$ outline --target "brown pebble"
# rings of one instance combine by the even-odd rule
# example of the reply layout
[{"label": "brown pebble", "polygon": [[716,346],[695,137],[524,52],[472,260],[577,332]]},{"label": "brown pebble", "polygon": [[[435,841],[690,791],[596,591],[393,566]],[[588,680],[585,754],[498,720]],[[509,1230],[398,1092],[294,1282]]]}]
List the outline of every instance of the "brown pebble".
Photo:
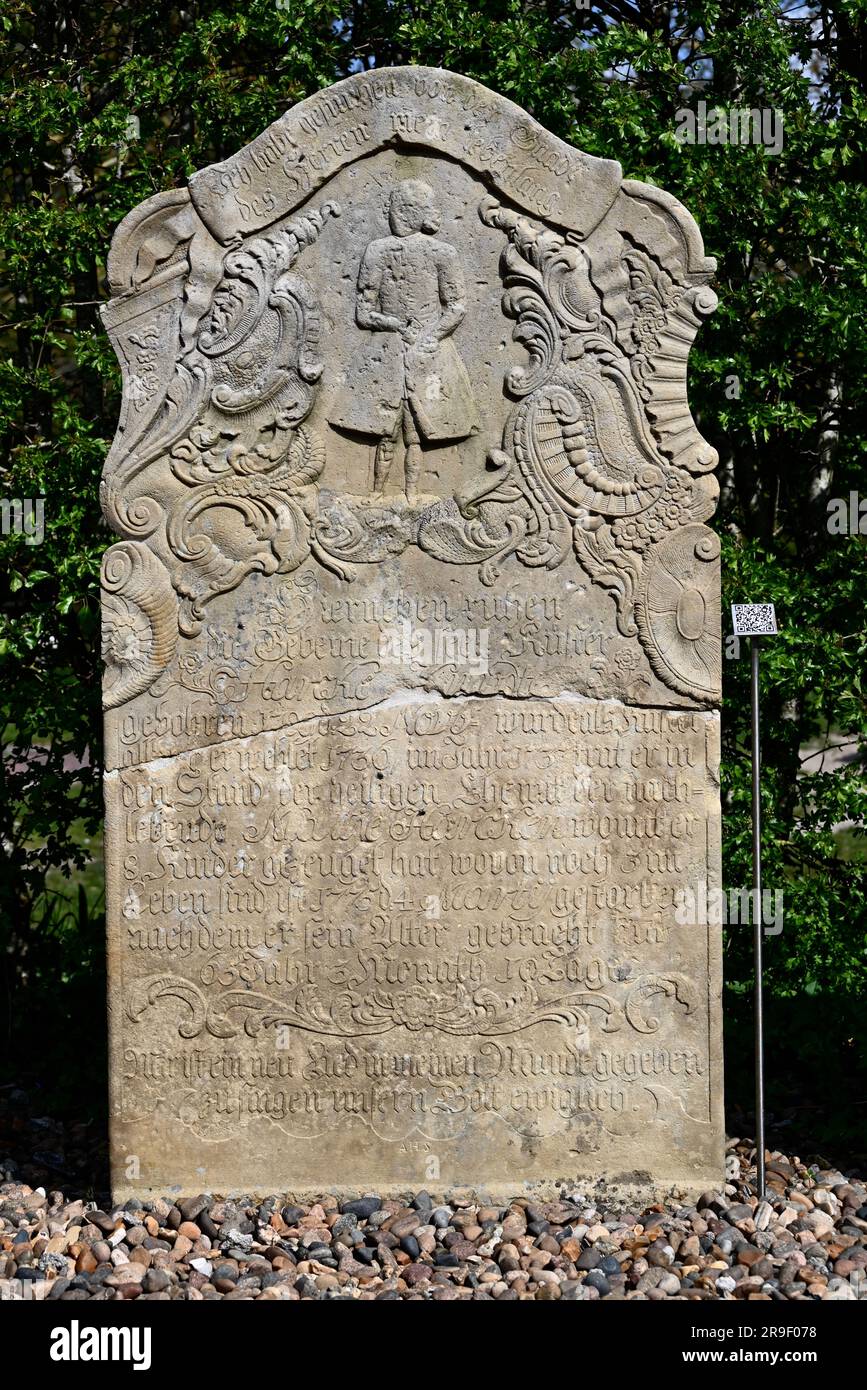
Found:
[{"label": "brown pebble", "polygon": [[750,1267],[762,1258],[762,1252],[753,1247],[744,1247],[737,1251],[737,1262],[745,1266]]},{"label": "brown pebble", "polygon": [[412,1234],[423,1223],[418,1213],[413,1212],[397,1217],[390,1222],[388,1226],[389,1232],[399,1239]]},{"label": "brown pebble", "polygon": [[454,1242],[449,1247],[452,1254],[456,1256],[460,1261],[464,1261],[468,1259],[476,1253],[474,1242],[461,1238]]}]

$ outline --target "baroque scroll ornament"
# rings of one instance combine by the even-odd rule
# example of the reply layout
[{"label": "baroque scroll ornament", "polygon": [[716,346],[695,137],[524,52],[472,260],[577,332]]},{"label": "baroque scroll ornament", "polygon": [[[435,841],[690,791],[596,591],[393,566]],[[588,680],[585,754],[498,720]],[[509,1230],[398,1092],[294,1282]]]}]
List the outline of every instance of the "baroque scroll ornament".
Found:
[{"label": "baroque scroll ornament", "polygon": [[248,1036],[256,1036],[264,1029],[285,1025],[315,1034],[351,1037],[380,1035],[402,1027],[413,1033],[432,1028],[456,1036],[499,1036],[518,1032],[548,1021],[570,1026],[585,1041],[589,1031],[588,1007],[603,1013],[603,1031],[613,1031],[617,1026],[613,1001],[600,992],[576,991],[544,999],[530,984],[513,997],[505,998],[486,988],[471,991],[460,982],[444,995],[418,985],[394,990],[374,986],[362,976],[356,989],[341,992],[326,1003],[316,987],[309,985],[294,990],[289,998],[278,1003],[266,995],[244,990],[227,991],[210,1001],[196,985],[178,976],[158,975],[136,982],[127,1004],[127,1017],[137,1023],[162,999],[176,998],[187,1010],[178,1025],[179,1036],[189,1039],[205,1033],[222,1038],[235,1037],[242,1029]]},{"label": "baroque scroll ornament", "polygon": [[[102,504],[113,527],[132,541],[148,541],[155,564],[164,566],[179,602],[175,624],[185,636],[199,631],[209,599],[236,587],[249,572],[291,572],[310,554],[313,487],[326,460],[322,442],[305,424],[323,368],[318,356],[322,315],[310,285],[291,267],[341,209],[330,201],[267,235],[253,239],[226,254],[215,290],[181,354],[159,410],[121,464],[106,470]],[[131,484],[153,464],[167,458],[170,465],[151,495],[131,496]],[[143,369],[138,352],[133,383],[141,382]],[[140,334],[128,336],[135,348],[145,341]],[[121,592],[117,602],[136,600]]]},{"label": "baroque scroll ornament", "polygon": [[[718,488],[709,473],[718,456],[697,435],[686,398],[686,361],[701,318],[715,307],[715,297],[705,286],[688,287],[643,248],[627,243],[618,267],[606,264],[595,278],[592,251],[487,199],[479,207],[482,221],[503,231],[509,240],[501,259],[504,313],[515,321],[514,337],[529,352],[529,365],[511,370],[505,388],[517,401],[506,424],[501,448],[489,452],[487,478],[421,521],[419,545],[451,563],[479,563],[481,580],[491,585],[510,556],[530,567],[557,568],[572,551],[590,579],[613,595],[620,634],[639,637],[655,672],[673,689],[705,701],[716,697],[719,650],[715,561],[720,551],[715,535],[700,524],[713,513]],[[688,553],[687,573],[677,576],[669,561]],[[661,383],[666,407],[657,406]]]},{"label": "baroque scroll ornament", "polygon": [[106,708],[113,708],[148,689],[173,656],[178,640],[177,606],[166,569],[147,546],[139,542],[124,542],[111,547],[103,558],[101,575],[102,591],[102,653],[105,669],[103,699]]}]

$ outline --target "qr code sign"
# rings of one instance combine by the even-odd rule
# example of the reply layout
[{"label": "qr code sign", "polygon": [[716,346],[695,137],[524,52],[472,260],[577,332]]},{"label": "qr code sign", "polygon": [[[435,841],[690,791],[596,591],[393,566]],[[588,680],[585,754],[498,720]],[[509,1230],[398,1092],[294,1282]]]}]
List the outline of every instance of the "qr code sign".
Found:
[{"label": "qr code sign", "polygon": [[732,604],[732,611],[734,635],[741,636],[775,635],[777,631],[774,604]]}]

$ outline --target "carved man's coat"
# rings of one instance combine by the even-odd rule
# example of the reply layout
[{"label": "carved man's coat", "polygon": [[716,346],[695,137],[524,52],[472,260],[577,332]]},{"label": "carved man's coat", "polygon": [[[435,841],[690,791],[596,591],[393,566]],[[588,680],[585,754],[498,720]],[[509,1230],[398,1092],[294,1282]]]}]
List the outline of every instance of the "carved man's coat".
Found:
[{"label": "carved man's coat", "polygon": [[[389,318],[401,326],[387,331],[374,326],[357,352],[344,389],[330,417],[333,424],[376,436],[391,436],[407,401],[422,439],[431,442],[464,438],[477,424],[477,413],[467,372],[450,335],[456,326],[454,309],[464,313],[464,286],[457,251],[445,242],[420,232],[406,237],[392,236],[373,241],[365,251],[359,272],[357,317],[362,328]],[[415,341],[407,341],[403,331],[412,326],[416,333]]]}]

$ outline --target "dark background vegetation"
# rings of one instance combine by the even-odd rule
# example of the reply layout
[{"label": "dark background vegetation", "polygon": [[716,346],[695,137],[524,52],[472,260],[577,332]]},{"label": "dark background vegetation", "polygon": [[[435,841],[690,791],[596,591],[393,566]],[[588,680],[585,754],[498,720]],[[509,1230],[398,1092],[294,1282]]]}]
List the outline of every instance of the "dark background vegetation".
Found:
[{"label": "dark background vegetation", "polygon": [[[764,655],[766,884],[786,891],[784,931],[767,942],[771,1143],[841,1159],[865,1151],[865,932],[867,928],[865,624],[867,537],[828,534],[827,501],[867,490],[865,197],[867,0],[797,5],[758,0],[612,1],[586,9],[556,0],[242,0],[95,0],[89,4],[3,0],[0,4],[0,121],[2,125],[0,445],[0,497],[46,498],[46,537],[41,547],[0,536],[0,719],[5,747],[0,802],[0,1079],[26,1084],[44,1113],[99,1117],[105,1106],[105,1048],[97,577],[100,555],[110,540],[97,505],[98,477],[119,409],[119,372],[97,316],[111,232],[133,205],[236,150],[303,96],[361,67],[415,62],[460,70],[516,101],[564,139],[676,194],[696,216],[718,268],[719,310],[698,337],[690,389],[701,431],[719,450],[726,599],[774,600],[782,630]],[[749,885],[748,659],[725,661],[724,744],[725,884]],[[750,1130],[750,934],[744,927],[728,932],[726,1006],[729,1119],[736,1134]],[[674,113],[703,99],[710,105],[775,108],[784,112],[785,146],[777,158],[754,146],[679,145]],[[810,751],[845,742],[832,770]]]}]

